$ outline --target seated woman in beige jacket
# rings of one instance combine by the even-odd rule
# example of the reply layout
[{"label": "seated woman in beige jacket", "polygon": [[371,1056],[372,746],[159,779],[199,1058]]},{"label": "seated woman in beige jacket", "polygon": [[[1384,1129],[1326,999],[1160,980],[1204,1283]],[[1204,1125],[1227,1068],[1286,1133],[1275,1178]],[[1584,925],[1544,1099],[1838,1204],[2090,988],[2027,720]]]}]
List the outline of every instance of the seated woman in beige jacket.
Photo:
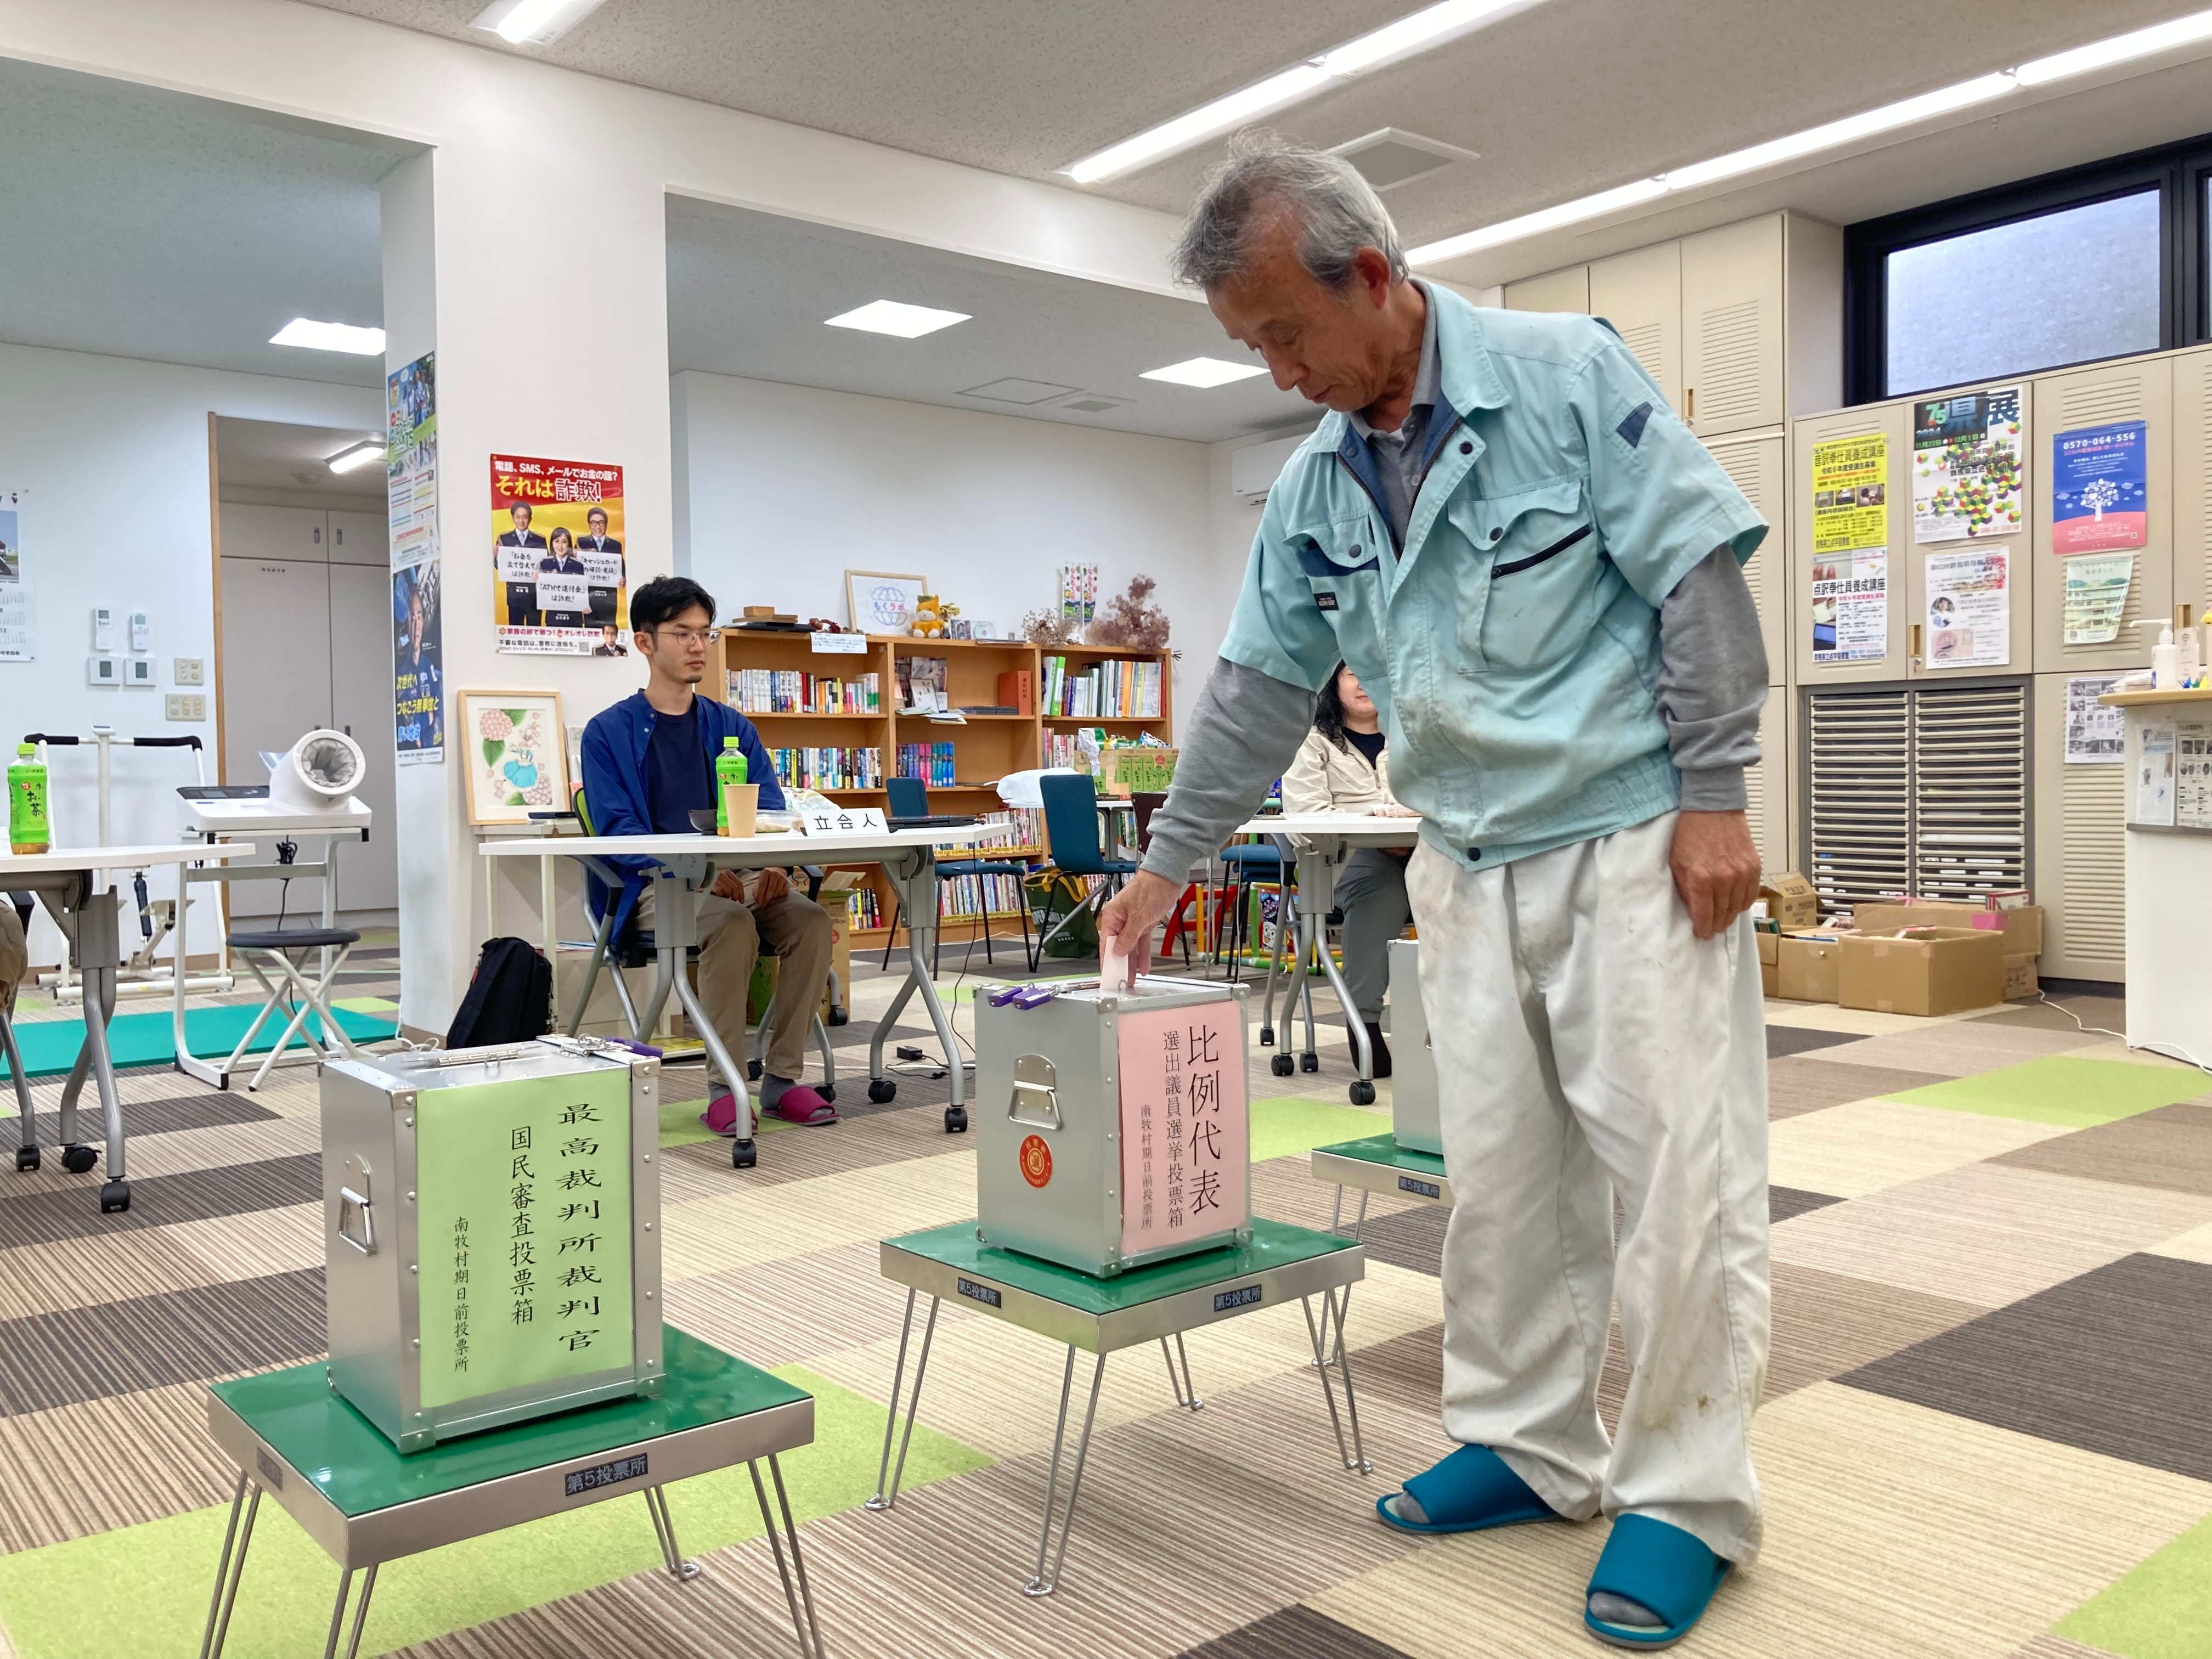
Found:
[{"label": "seated woman in beige jacket", "polygon": [[[1376,706],[1349,668],[1340,664],[1316,702],[1315,725],[1281,781],[1281,799],[1285,813],[1344,812],[1370,816],[1414,816],[1390,794],[1383,739]],[[1402,933],[1411,918],[1404,872],[1410,849],[1367,848],[1352,851],[1336,884],[1336,900],[1342,915],[1342,957],[1345,981],[1371,1043],[1376,1077],[1390,1076],[1392,1060],[1379,1025],[1388,979],[1387,945]]]}]

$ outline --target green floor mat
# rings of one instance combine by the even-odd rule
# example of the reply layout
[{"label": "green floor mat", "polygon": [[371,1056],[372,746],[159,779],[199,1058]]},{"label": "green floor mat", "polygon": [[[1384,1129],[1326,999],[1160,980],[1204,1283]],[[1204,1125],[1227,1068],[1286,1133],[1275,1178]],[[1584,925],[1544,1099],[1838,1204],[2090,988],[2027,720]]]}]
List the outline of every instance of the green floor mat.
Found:
[{"label": "green floor mat", "polygon": [[[113,1063],[118,1066],[169,1063],[175,1058],[171,1012],[166,1010],[118,1015],[109,1022],[109,1047]],[[74,1064],[85,1033],[82,1018],[22,1022],[15,1026],[27,1077],[39,1078],[68,1073]],[[191,1052],[199,1058],[219,1060],[227,1057],[252,1024],[258,1005],[216,1006],[186,1010],[186,1033]],[[356,1042],[386,1040],[396,1034],[393,1020],[338,1007],[336,1012],[340,1028]],[[270,1013],[250,1052],[261,1053],[273,1047],[290,1015],[289,1006],[283,1014]],[[311,1016],[309,1024],[319,1036],[320,1018]],[[0,1078],[8,1075],[5,1062],[0,1062]]]},{"label": "green floor mat", "polygon": [[[0,1557],[0,1619],[21,1659],[187,1659],[198,1652],[228,1504]],[[659,1551],[644,1502],[628,1496],[391,1563],[380,1572],[361,1650],[380,1655],[659,1566]],[[338,1570],[273,1501],[263,1502],[226,1650],[227,1659],[289,1659],[322,1651]],[[802,1522],[855,1507],[874,1491],[884,1423],[883,1407],[795,1366],[775,1371],[817,1396],[816,1442],[781,1458],[795,1518]],[[680,1547],[695,1557],[761,1532],[750,1480],[742,1465],[666,1488]],[[903,1482],[907,1490],[987,1466],[989,1457],[922,1424],[915,1427]],[[781,1589],[769,1566],[734,1587],[782,1617]]]},{"label": "green floor mat", "polygon": [[2204,1074],[2130,1062],[2054,1056],[1914,1089],[1886,1098],[1925,1106],[2078,1128],[2094,1127],[2189,1099],[2204,1092]]},{"label": "green floor mat", "polygon": [[1255,1163],[1278,1157],[1308,1152],[1315,1147],[1374,1134],[1389,1126],[1387,1114],[1297,1097],[1258,1097],[1251,1102],[1251,1158]]},{"label": "green floor mat", "polygon": [[2212,1653],[2212,1520],[2204,1521],[2179,1535],[2063,1620],[2054,1629],[2057,1635],[2129,1659],[2204,1659]]}]

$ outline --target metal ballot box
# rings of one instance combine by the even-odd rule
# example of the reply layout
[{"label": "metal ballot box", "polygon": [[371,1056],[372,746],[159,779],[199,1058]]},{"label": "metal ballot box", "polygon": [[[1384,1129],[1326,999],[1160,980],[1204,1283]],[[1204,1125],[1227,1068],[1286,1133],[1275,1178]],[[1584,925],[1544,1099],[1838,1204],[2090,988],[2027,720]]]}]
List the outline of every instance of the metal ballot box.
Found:
[{"label": "metal ballot box", "polygon": [[1103,992],[1098,985],[1000,987],[976,1001],[978,1232],[981,1240],[1099,1276],[1221,1245],[1249,1243],[1251,1233],[1245,988],[1141,976],[1128,991]]},{"label": "metal ballot box", "polygon": [[1437,1074],[1421,993],[1418,940],[1399,939],[1388,945],[1395,1139],[1400,1147],[1442,1156]]},{"label": "metal ballot box", "polygon": [[407,1053],[326,1064],[320,1094],[331,1387],[406,1453],[463,1435],[611,1398],[659,1393],[662,1379],[657,1060],[594,1038],[547,1038],[497,1048]]}]

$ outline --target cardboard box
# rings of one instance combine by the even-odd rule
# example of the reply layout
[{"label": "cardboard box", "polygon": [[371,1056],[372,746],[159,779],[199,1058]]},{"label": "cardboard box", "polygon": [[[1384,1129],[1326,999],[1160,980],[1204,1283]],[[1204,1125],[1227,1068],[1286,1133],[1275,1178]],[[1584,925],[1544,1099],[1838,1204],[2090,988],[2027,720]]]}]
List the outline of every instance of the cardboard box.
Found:
[{"label": "cardboard box", "polygon": [[1102,750],[1096,781],[1099,794],[1127,799],[1135,793],[1166,792],[1170,786],[1178,756],[1176,748],[1153,745],[1131,745]]},{"label": "cardboard box", "polygon": [[1838,1000],[1838,963],[1841,950],[1838,936],[1830,934],[1784,934],[1778,941],[1777,975],[1779,996],[1784,1000],[1813,1002],[1836,1003]]},{"label": "cardboard box", "polygon": [[1859,932],[1840,935],[1839,1000],[1844,1007],[1929,1016],[1996,1006],[2002,1002],[2006,975],[2004,940],[2001,933],[1989,929],[1928,927],[1887,933]]},{"label": "cardboard box", "polygon": [[1912,900],[1860,903],[1852,913],[1856,929],[1871,933],[1893,933],[1906,928],[1987,929],[2001,933],[2004,954],[2039,956],[2044,942],[2044,909],[2038,905],[1994,910],[1975,902]]},{"label": "cardboard box", "polygon": [[1778,982],[1778,970],[1776,964],[1762,962],[1760,967],[1763,995],[1767,998],[1776,998],[1779,997]]},{"label": "cardboard box", "polygon": [[1812,884],[1801,872],[1787,872],[1762,881],[1760,897],[1766,902],[1766,915],[1778,922],[1782,932],[1788,933],[1815,928],[1820,923],[1818,896]]},{"label": "cardboard box", "polygon": [[2004,1000],[2035,1000],[2040,993],[2037,957],[2027,954],[2008,954],[2004,958],[2005,970]]},{"label": "cardboard box", "polygon": [[1771,966],[1778,963],[1778,945],[1780,935],[1777,933],[1762,929],[1755,931],[1759,959],[1762,965]]}]

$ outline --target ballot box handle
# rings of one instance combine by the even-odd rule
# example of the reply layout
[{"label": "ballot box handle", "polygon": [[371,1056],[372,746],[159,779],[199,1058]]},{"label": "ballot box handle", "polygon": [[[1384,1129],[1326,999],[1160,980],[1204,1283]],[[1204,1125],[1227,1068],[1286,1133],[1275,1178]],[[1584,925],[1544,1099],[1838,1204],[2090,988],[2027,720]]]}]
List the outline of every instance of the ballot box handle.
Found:
[{"label": "ballot box handle", "polygon": [[1013,1069],[1013,1083],[1008,1110],[1008,1120],[1030,1127],[1057,1131],[1064,1127],[1056,1097],[1056,1072],[1052,1061],[1045,1056],[1031,1054],[1017,1057]]},{"label": "ballot box handle", "polygon": [[[356,1154],[347,1158],[343,1182],[340,1186],[337,1226],[337,1237],[365,1257],[377,1254],[372,1200],[373,1185],[369,1168]],[[361,1234],[357,1238],[350,1228],[356,1215]]]}]

